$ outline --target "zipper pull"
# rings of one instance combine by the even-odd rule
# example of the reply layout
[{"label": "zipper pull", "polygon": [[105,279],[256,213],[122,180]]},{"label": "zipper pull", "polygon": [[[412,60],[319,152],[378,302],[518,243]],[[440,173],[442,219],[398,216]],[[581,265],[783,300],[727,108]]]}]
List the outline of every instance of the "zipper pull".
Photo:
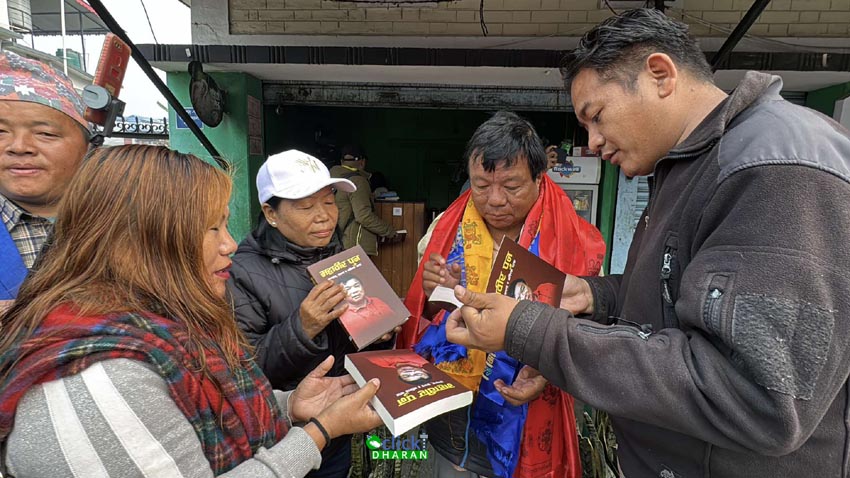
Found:
[{"label": "zipper pull", "polygon": [[669,251],[663,255],[663,262],[661,270],[662,288],[662,294],[664,301],[668,304],[672,304],[672,296],[670,292],[669,285],[669,281],[671,274],[672,269],[671,267],[672,259],[672,255]]},{"label": "zipper pull", "polygon": [[663,259],[663,264],[661,270],[661,277],[666,280],[670,278],[671,272],[672,254],[668,252],[664,254]]},{"label": "zipper pull", "polygon": [[632,326],[636,329],[637,335],[643,339],[645,339],[652,334],[653,330],[652,324],[639,324],[633,321],[623,318],[619,317],[609,316],[609,319],[613,319],[617,322],[623,322]]}]

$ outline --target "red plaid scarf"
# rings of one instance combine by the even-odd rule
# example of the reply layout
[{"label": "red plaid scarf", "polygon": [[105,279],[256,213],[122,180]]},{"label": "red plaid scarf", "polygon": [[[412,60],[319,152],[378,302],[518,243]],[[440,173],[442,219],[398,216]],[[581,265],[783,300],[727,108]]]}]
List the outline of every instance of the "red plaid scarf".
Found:
[{"label": "red plaid scarf", "polygon": [[215,475],[223,473],[252,457],[259,447],[272,447],[286,434],[287,428],[269,383],[253,361],[243,360],[244,367],[230,368],[217,347],[211,346],[205,351],[207,373],[200,372],[199,355],[187,348],[189,336],[185,326],[175,321],[147,313],[128,313],[79,318],[70,307],[63,306],[50,313],[32,337],[0,358],[0,376],[9,371],[0,388],[0,441],[5,440],[13,426],[17,404],[26,392],[35,385],[79,373],[96,362],[117,358],[127,358],[151,364],[167,383],[171,397],[195,429],[205,454]]}]

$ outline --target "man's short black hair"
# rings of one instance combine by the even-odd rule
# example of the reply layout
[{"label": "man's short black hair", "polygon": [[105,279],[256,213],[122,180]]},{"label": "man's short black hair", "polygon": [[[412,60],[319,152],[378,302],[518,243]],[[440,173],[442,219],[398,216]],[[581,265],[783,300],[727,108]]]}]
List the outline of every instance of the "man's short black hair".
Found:
[{"label": "man's short black hair", "polygon": [[337,282],[338,284],[343,285],[347,283],[349,281],[353,279],[357,281],[362,285],[362,282],[355,274],[351,273],[346,273],[337,278]]},{"label": "man's short black hair", "polygon": [[512,112],[504,111],[499,111],[478,127],[466,147],[465,156],[467,164],[467,172],[471,160],[480,161],[485,171],[493,172],[497,166],[510,167],[521,158],[526,158],[532,179],[536,180],[540,174],[546,171],[547,167],[546,153],[540,139],[531,123]]},{"label": "man's short black hair", "polygon": [[671,19],[658,10],[650,8],[641,8],[627,11],[608,18],[589,31],[583,36],[571,57],[567,57],[561,70],[567,89],[570,90],[572,82],[581,70],[589,68],[594,70],[606,81],[617,80],[629,91],[635,91],[637,78],[647,57],[653,53],[664,53],[671,57],[678,67],[686,69],[697,78],[713,84],[713,75],[709,64],[697,41],[688,34],[688,25]]}]

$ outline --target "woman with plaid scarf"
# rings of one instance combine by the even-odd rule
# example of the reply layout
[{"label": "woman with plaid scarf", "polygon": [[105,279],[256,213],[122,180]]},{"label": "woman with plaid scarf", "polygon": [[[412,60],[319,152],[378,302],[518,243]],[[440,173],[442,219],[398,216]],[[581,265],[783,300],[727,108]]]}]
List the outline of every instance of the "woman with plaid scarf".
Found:
[{"label": "woman with plaid scarf", "polygon": [[[367,404],[380,384],[371,382],[358,391],[351,377],[325,377],[334,359],[325,360],[290,393],[273,391],[251,357],[225,297],[231,254],[237,246],[227,231],[228,202],[232,185],[228,175],[192,156],[152,146],[126,146],[96,150],[84,163],[61,203],[52,243],[22,287],[15,305],[1,317],[0,359],[0,470],[11,476],[121,476],[251,477],[302,476],[321,464],[320,450],[333,437],[373,429],[381,420]],[[300,427],[290,427],[292,422],[308,422]]]}]

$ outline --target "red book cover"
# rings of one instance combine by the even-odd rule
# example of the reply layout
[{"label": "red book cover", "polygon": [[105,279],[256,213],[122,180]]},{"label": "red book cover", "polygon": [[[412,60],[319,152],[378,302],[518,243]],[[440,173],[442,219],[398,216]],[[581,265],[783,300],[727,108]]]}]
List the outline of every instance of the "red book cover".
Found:
[{"label": "red book cover", "polygon": [[520,300],[529,300],[546,303],[555,307],[559,307],[566,274],[521,246],[514,241],[506,237],[502,242],[492,270],[486,291],[510,296]]},{"label": "red book cover", "polygon": [[436,416],[472,404],[472,392],[413,351],[405,349],[361,352],[345,355],[345,368],[361,387],[371,378],[379,378],[381,382],[380,388],[372,401],[372,405],[390,431],[393,436],[397,436]]},{"label": "red book cover", "polygon": [[308,272],[316,283],[328,280],[332,280],[344,287],[348,296],[338,307],[348,304],[348,308],[339,319],[341,323],[350,336],[355,345],[361,350],[403,323],[410,316],[409,312],[362,248],[358,245],[307,267]]}]

